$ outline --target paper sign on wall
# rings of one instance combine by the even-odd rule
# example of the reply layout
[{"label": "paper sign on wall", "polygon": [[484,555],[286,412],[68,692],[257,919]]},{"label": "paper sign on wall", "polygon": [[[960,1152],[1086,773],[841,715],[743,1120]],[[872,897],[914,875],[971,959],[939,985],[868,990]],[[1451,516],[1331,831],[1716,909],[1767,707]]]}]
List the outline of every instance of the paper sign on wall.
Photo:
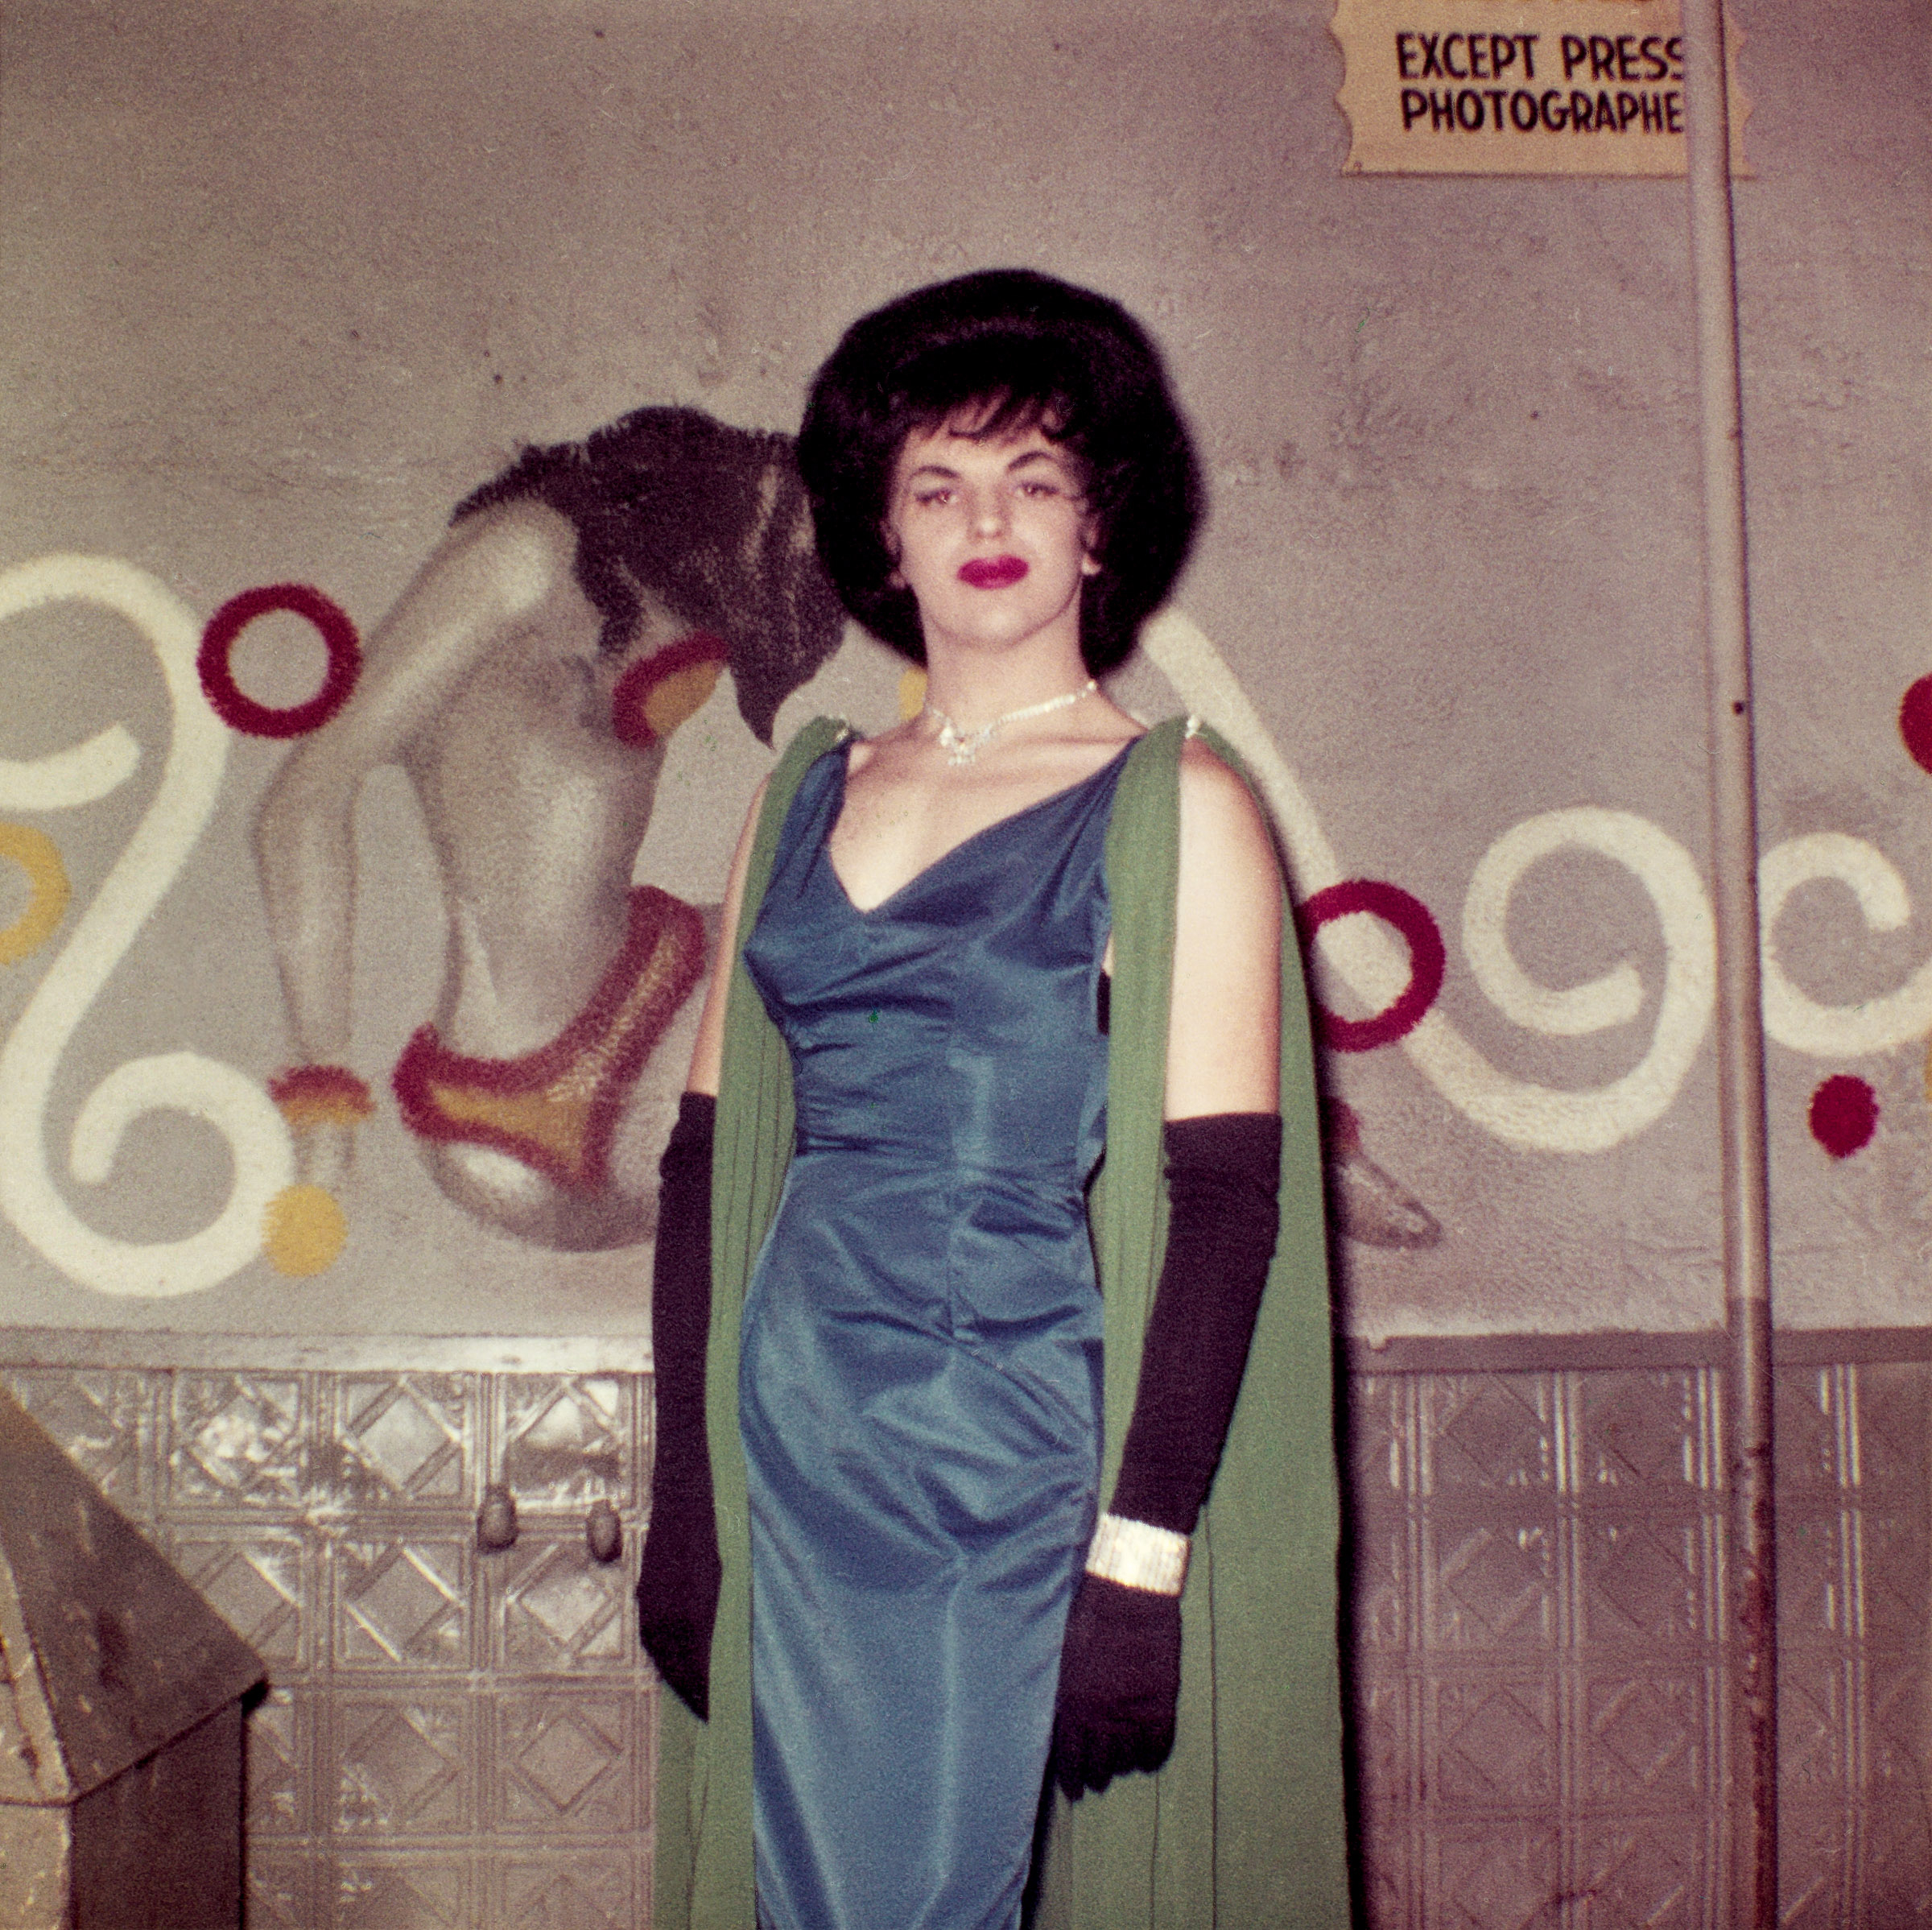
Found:
[{"label": "paper sign on wall", "polygon": [[[1331,28],[1344,50],[1345,78],[1336,100],[1349,119],[1352,138],[1344,173],[1682,176],[1686,172],[1683,43],[1678,0],[1338,0]],[[1737,30],[1726,22],[1732,171],[1745,174],[1742,129],[1748,107],[1736,81]]]}]

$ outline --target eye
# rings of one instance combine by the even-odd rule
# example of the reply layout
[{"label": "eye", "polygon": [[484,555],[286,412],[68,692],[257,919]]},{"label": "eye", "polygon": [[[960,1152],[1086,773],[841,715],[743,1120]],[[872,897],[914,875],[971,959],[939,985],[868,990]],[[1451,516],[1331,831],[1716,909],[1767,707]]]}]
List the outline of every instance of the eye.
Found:
[{"label": "eye", "polygon": [[923,506],[943,506],[952,500],[953,492],[951,488],[941,486],[916,490],[913,492],[914,502]]}]

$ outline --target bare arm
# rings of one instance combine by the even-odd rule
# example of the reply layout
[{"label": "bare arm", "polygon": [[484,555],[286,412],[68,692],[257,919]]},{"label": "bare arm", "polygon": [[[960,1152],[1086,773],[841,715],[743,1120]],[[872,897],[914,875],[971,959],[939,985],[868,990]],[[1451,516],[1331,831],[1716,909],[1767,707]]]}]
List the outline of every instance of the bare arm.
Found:
[{"label": "bare arm", "polygon": [[1190,1543],[1228,1436],[1278,1230],[1280,879],[1264,819],[1244,785],[1202,744],[1185,746],[1180,771],[1179,866],[1163,1143],[1171,1213],[1167,1246],[1147,1325],[1118,1477],[1097,1528],[1069,1618],[1059,1682],[1053,1746],[1054,1773],[1070,1800],[1129,1770],[1158,1770],[1173,1748],[1181,1680],[1183,1592]]},{"label": "bare arm", "polygon": [[303,741],[283,764],[261,804],[255,833],[258,865],[291,1033],[299,1057],[312,1063],[340,1061],[348,1052],[350,1014],[354,804],[369,771],[399,758],[480,663],[506,636],[537,620],[547,603],[572,585],[575,533],[561,516],[539,504],[517,503],[467,519],[446,538],[371,637],[363,672],[351,701],[326,728]]},{"label": "bare arm", "polygon": [[1180,774],[1179,866],[1165,1108],[1169,1121],[1228,1113],[1274,1113],[1278,1108],[1282,881],[1265,823],[1248,788],[1203,744],[1191,741],[1183,751]]},{"label": "bare arm", "polygon": [[756,791],[733,859],[723,909],[719,946],[702,1010],[687,1091],[716,1096],[720,1087],[725,1010],[737,953],[739,930],[752,845],[768,787],[767,779]]}]

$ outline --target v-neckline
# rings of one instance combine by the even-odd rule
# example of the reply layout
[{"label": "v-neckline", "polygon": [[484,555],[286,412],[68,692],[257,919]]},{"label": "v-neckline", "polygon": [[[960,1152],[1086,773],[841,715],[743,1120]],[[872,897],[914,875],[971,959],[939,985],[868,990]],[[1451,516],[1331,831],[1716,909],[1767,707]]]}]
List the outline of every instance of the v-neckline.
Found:
[{"label": "v-neckline", "polygon": [[840,748],[836,797],[823,838],[823,853],[826,866],[847,908],[861,920],[869,920],[917,887],[957,855],[1028,816],[1066,800],[1097,781],[1124,760],[1140,738],[1135,737],[1124,743],[1116,754],[1085,777],[1003,816],[971,833],[936,856],[886,896],[868,908],[858,906],[838,870],[831,851],[832,837],[842,816],[849,771],[850,742]]}]

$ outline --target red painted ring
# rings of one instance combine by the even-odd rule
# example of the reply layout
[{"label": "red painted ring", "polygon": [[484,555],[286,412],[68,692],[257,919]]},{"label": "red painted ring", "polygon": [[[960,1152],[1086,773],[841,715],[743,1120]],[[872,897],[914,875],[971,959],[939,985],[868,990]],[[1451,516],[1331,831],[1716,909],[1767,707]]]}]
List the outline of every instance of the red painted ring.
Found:
[{"label": "red painted ring", "polygon": [[1908,688],[1901,701],[1897,723],[1901,738],[1909,754],[1922,768],[1932,773],[1932,676],[1920,678]]},{"label": "red painted ring", "polygon": [[[351,619],[332,600],[311,587],[291,582],[246,590],[223,603],[208,620],[196,660],[197,671],[207,702],[230,728],[251,736],[287,739],[308,734],[329,721],[346,703],[359,676],[361,659],[357,633]],[[299,615],[316,626],[327,651],[327,672],[316,695],[300,705],[279,708],[262,705],[241,692],[232,675],[229,659],[241,632],[256,618],[277,610]]]},{"label": "red painted ring", "polygon": [[1321,927],[1335,918],[1366,911],[1395,928],[1406,940],[1410,956],[1410,978],[1402,994],[1383,1011],[1367,1019],[1349,1019],[1316,1004],[1325,1043],[1337,1052],[1361,1052],[1399,1040],[1420,1023],[1440,992],[1446,971],[1446,950],[1438,928],[1426,906],[1413,895],[1385,880],[1357,879],[1341,882],[1314,894],[1297,909],[1296,920],[1305,953],[1310,950]]}]

